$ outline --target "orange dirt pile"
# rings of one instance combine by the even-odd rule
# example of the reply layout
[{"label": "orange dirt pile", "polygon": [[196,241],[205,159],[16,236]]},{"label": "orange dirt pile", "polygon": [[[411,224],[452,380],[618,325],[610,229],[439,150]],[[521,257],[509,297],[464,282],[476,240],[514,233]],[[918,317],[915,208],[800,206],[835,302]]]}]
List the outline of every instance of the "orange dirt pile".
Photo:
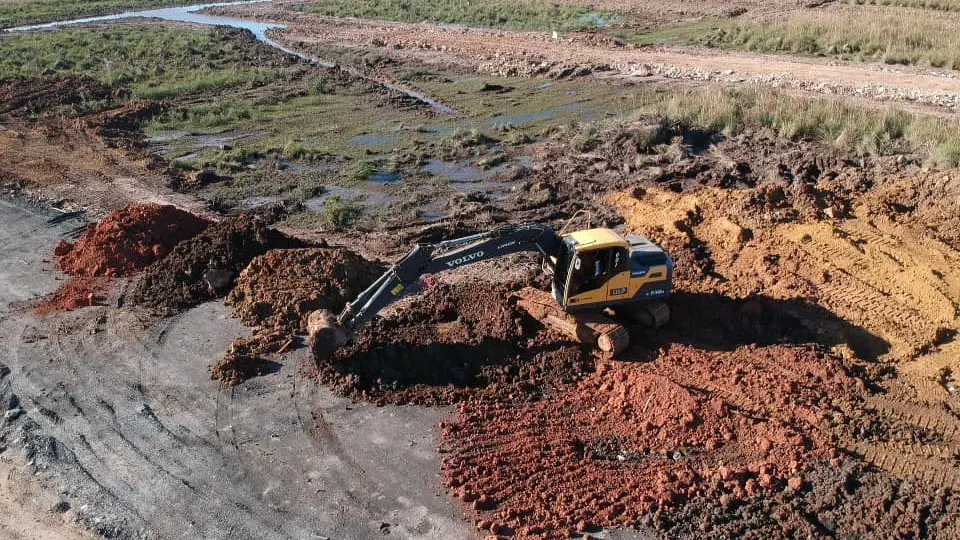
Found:
[{"label": "orange dirt pile", "polygon": [[201,233],[210,222],[202,218],[169,205],[137,204],[128,206],[111,214],[91,227],[74,243],[60,241],[54,248],[55,266],[66,274],[75,277],[45,299],[36,307],[35,314],[44,316],[98,304],[104,300],[105,292],[111,278],[126,276],[143,269],[165,256],[180,242]]},{"label": "orange dirt pile", "polygon": [[647,364],[611,362],[601,364],[595,373],[541,401],[525,404],[467,402],[459,407],[456,422],[442,424],[443,471],[447,487],[470,508],[480,530],[526,537],[562,538],[599,527],[638,525],[649,511],[674,508],[687,501],[706,496],[733,502],[765,490],[803,490],[805,472],[814,464],[839,457],[832,440],[833,424],[843,422],[845,406],[864,390],[862,382],[849,375],[830,358],[809,347],[742,347],[731,351],[711,352],[676,344],[662,351],[654,362]]},{"label": "orange dirt pile", "polygon": [[55,248],[56,263],[58,268],[68,275],[92,277],[96,276],[117,277],[131,274],[144,268],[167,255],[175,245],[202,232],[209,223],[207,220],[169,205],[147,204],[138,204],[126,207],[108,216],[87,230],[76,243],[61,241]]},{"label": "orange dirt pile", "polygon": [[35,307],[34,313],[39,316],[46,316],[100,304],[105,300],[106,278],[80,277],[69,281],[56,291],[45,298]]},{"label": "orange dirt pile", "polygon": [[257,327],[252,339],[235,339],[226,354],[212,367],[211,377],[225,385],[234,385],[254,376],[264,374],[270,365],[269,357],[290,346],[296,334],[306,331],[306,318],[313,310],[324,309],[338,312],[377,278],[384,269],[380,263],[369,261],[349,250],[337,248],[274,249],[253,259],[237,278],[227,302],[234,307],[236,316],[246,324]]}]

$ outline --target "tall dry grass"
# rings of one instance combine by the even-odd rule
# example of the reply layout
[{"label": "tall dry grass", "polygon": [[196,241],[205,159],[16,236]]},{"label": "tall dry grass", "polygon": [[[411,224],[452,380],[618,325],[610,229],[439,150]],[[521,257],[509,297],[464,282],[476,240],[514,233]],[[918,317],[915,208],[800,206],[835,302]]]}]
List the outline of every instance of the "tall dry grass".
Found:
[{"label": "tall dry grass", "polygon": [[[722,24],[709,35],[709,40],[718,46],[744,49],[763,52],[780,52],[813,55],[827,55],[856,60],[960,69],[960,17],[914,10],[907,14],[899,9],[864,8],[832,9],[794,14],[785,19],[766,22],[747,21]],[[960,0],[944,0],[959,4]]]},{"label": "tall dry grass", "polygon": [[792,96],[777,90],[758,88],[735,90],[714,87],[706,89],[690,89],[665,93],[648,90],[638,97],[643,104],[636,113],[661,115],[672,121],[733,135],[749,128],[765,127],[774,130],[779,136],[790,139],[805,138],[816,140],[863,155],[885,155],[901,153],[918,153],[933,164],[952,167],[960,165],[960,122],[943,118],[906,113],[893,106],[880,110],[851,106],[835,99],[811,99]]}]

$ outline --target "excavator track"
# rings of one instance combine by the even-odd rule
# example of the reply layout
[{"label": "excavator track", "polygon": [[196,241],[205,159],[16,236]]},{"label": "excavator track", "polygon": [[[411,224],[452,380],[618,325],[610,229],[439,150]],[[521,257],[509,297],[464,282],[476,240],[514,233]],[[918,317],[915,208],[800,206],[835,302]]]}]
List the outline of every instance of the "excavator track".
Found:
[{"label": "excavator track", "polygon": [[586,310],[573,313],[566,313],[548,292],[530,287],[526,287],[515,293],[518,306],[543,324],[577,341],[594,345],[601,351],[612,356],[617,354],[626,348],[629,343],[629,334],[626,328],[598,310]]}]

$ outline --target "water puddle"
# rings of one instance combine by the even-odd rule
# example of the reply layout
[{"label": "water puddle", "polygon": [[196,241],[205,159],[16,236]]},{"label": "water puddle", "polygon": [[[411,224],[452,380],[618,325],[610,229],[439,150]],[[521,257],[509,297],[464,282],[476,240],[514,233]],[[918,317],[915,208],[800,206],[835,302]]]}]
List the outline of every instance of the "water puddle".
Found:
[{"label": "water puddle", "polygon": [[369,147],[382,146],[393,144],[399,142],[399,138],[395,136],[375,135],[369,134],[355,136],[347,141],[347,145],[358,146],[365,146]]},{"label": "water puddle", "polygon": [[378,171],[368,176],[368,181],[376,183],[391,183],[399,181],[403,178],[400,174]]},{"label": "water puddle", "polygon": [[336,197],[344,201],[362,201],[365,213],[370,213],[372,210],[385,208],[399,200],[397,197],[381,191],[349,187],[331,186],[326,186],[323,193],[317,196],[304,201],[303,205],[307,210],[318,213],[324,211],[324,205],[326,200]]},{"label": "water puddle", "polygon": [[65,26],[96,22],[113,21],[134,18],[152,18],[178,22],[184,22],[217,26],[227,26],[249,30],[260,41],[268,42],[266,32],[272,29],[285,29],[286,25],[269,23],[196,13],[209,8],[236,6],[267,2],[272,0],[252,0],[248,1],[215,3],[127,12],[116,14],[83,18],[16,27],[4,29],[8,32],[17,32],[59,28]]},{"label": "water puddle", "polygon": [[421,170],[434,176],[448,179],[454,182],[478,182],[487,178],[488,173],[476,167],[470,165],[468,161],[450,162],[435,159],[429,161]]},{"label": "water puddle", "polygon": [[181,161],[189,161],[197,157],[202,150],[214,148],[229,150],[233,143],[253,137],[252,133],[240,134],[195,134],[184,131],[158,133],[147,139],[159,155],[167,157],[180,151],[179,149],[186,148],[193,150],[190,154],[174,158]]},{"label": "water puddle", "polygon": [[264,206],[281,202],[283,198],[276,196],[259,196],[255,197],[249,197],[241,201],[240,206],[244,209],[253,209]]},{"label": "water puddle", "polygon": [[581,16],[579,20],[581,23],[590,24],[596,27],[601,28],[610,25],[615,24],[617,20],[615,16],[606,17],[606,18],[595,12],[590,12]]},{"label": "water puddle", "polygon": [[494,126],[504,126],[508,125],[517,126],[522,126],[536,121],[553,119],[563,114],[581,111],[585,107],[580,102],[548,109],[527,115],[514,117],[498,116],[490,120],[488,123]]}]

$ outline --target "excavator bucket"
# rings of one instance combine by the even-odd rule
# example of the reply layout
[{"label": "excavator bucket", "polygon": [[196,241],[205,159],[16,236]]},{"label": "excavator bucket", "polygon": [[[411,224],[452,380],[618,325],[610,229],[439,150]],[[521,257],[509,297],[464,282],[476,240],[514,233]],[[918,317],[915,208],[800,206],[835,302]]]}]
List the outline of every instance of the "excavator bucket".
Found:
[{"label": "excavator bucket", "polygon": [[604,353],[613,356],[625,349],[629,343],[629,333],[623,326],[605,315],[599,310],[585,310],[572,313],[565,312],[550,294],[544,291],[530,287],[526,287],[514,293],[518,306],[543,324],[579,342],[590,344]]},{"label": "excavator bucket", "polygon": [[318,310],[310,313],[307,319],[307,330],[312,350],[315,358],[325,358],[347,343],[348,337],[346,330],[338,323],[336,315],[328,310]]}]

